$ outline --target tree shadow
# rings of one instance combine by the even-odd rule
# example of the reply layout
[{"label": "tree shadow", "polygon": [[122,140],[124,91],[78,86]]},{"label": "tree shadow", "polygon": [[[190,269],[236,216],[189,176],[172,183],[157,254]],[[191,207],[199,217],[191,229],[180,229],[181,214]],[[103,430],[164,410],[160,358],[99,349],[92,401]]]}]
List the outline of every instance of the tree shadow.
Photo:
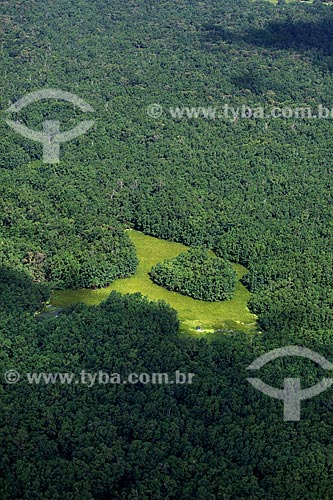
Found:
[{"label": "tree shadow", "polygon": [[273,47],[282,50],[293,50],[303,52],[315,50],[326,56],[333,56],[333,19],[328,18],[319,22],[299,21],[295,23],[291,21],[277,22],[271,22],[263,29],[251,29],[247,30],[242,38],[247,43],[261,46],[267,48]]},{"label": "tree shadow", "polygon": [[38,284],[33,282],[31,277],[24,271],[13,269],[6,266],[0,266],[0,313],[4,318],[8,315],[15,317],[21,313],[33,313],[39,310],[44,302],[49,299],[50,291],[48,285],[44,284]]},{"label": "tree shadow", "polygon": [[[302,20],[294,21],[292,18],[279,21],[270,21],[262,28],[257,28],[249,27],[241,32],[239,29],[229,29],[219,25],[210,24],[203,27],[203,41],[218,49],[218,45],[222,42],[229,44],[236,44],[248,49],[253,46],[268,49],[284,50],[306,54],[314,63],[320,65],[324,70],[333,71],[333,10],[331,15],[320,19],[318,17],[312,21],[308,20]],[[332,9],[326,5],[325,9]]]}]

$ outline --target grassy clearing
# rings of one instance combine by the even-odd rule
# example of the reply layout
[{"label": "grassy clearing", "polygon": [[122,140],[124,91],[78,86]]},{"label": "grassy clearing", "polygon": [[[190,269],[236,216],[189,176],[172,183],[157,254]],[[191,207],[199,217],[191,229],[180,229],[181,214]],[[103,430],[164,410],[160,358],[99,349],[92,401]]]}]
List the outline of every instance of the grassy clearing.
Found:
[{"label": "grassy clearing", "polygon": [[[136,274],[129,278],[117,280],[108,287],[103,289],[93,290],[84,289],[80,290],[53,291],[51,302],[53,306],[63,307],[79,302],[91,305],[96,305],[107,298],[113,290],[124,294],[139,292],[154,301],[163,300],[178,311],[178,315],[181,321],[182,329],[197,334],[211,332],[218,329],[239,330],[250,332],[255,330],[256,324],[256,316],[250,313],[246,305],[251,295],[248,291],[238,280],[234,297],[227,301],[211,303],[193,299],[174,292],[169,291],[153,283],[150,279],[148,274],[152,266],[166,259],[171,259],[188,248],[181,244],[151,237],[137,231],[130,231],[130,237],[135,245],[138,257],[140,262]],[[233,264],[239,280],[245,273],[246,269],[238,264]],[[202,331],[197,333],[196,327],[201,327]]]}]

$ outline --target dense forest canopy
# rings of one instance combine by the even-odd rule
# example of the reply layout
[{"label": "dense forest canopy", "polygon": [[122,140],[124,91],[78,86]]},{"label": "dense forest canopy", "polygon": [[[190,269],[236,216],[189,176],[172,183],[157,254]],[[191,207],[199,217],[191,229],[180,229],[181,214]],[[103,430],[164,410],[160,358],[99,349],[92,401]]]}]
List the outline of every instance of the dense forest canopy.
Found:
[{"label": "dense forest canopy", "polygon": [[[167,110],[176,106],[244,107],[304,106],[333,108],[333,10],[324,4],[250,2],[246,0],[166,1],[75,0],[43,1],[4,0],[2,4],[0,159],[1,369],[77,370],[84,365],[98,371],[109,365],[166,371],[180,368],[197,374],[193,387],[86,388],[69,386],[29,387],[22,382],[11,387],[2,381],[0,491],[3,500],[199,499],[332,499],[332,398],[330,390],[305,403],[301,422],[282,421],[282,403],[264,396],[246,384],[246,366],[259,355],[275,347],[297,344],[316,350],[333,362],[332,339],[333,266],[332,243],[332,145],[333,119],[204,119],[174,119]],[[100,287],[135,271],[137,264],[134,248],[123,229],[133,227],[148,234],[214,250],[216,255],[245,265],[250,271],[243,280],[253,294],[249,307],[257,316],[262,335],[247,337],[237,333],[213,338],[181,338],[175,313],[164,304],[149,303],[145,298],[114,295],[100,307],[76,306],[55,318],[39,314],[50,287]],[[61,162],[50,166],[42,161],[42,145],[16,134],[5,122],[7,108],[27,93],[44,88],[57,88],[76,94],[93,106],[95,125],[87,134],[61,146]],[[67,103],[42,101],[19,111],[17,119],[37,131],[44,120],[58,120],[66,131],[87,117]],[[323,375],[312,363],[297,361],[275,362],[265,370],[265,381],[280,388],[285,376],[302,373],[302,383],[310,386]],[[163,107],[161,116],[153,119],[146,111],[154,103]]]},{"label": "dense forest canopy", "polygon": [[237,276],[236,273],[229,263],[223,259],[218,257],[212,257],[207,250],[200,248],[192,248],[187,252],[181,253],[176,257],[157,264],[151,269],[150,276],[154,282],[166,288],[200,300],[209,301],[216,301],[230,299],[234,294]]}]

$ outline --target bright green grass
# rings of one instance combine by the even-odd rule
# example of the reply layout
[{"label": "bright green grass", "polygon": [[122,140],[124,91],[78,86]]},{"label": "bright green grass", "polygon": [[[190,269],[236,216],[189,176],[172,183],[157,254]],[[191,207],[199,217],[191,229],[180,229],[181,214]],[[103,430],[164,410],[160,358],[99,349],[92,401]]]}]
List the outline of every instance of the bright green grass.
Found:
[{"label": "bright green grass", "polygon": [[[238,280],[234,297],[227,301],[211,303],[193,299],[175,292],[169,291],[153,283],[150,279],[148,274],[152,267],[159,262],[175,257],[180,253],[187,250],[186,246],[178,243],[162,240],[149,236],[137,231],[132,230],[128,233],[135,246],[139,260],[139,265],[136,274],[129,278],[116,280],[108,288],[93,290],[88,289],[53,291],[51,305],[60,307],[67,306],[78,302],[82,302],[89,305],[95,305],[106,299],[113,290],[124,294],[139,292],[154,301],[163,300],[178,311],[178,315],[183,329],[191,332],[195,331],[196,327],[201,327],[205,333],[219,329],[238,330],[249,332],[254,331],[256,326],[256,316],[250,313],[246,305],[251,295]],[[238,264],[233,264],[239,279],[245,274],[246,269]]]}]

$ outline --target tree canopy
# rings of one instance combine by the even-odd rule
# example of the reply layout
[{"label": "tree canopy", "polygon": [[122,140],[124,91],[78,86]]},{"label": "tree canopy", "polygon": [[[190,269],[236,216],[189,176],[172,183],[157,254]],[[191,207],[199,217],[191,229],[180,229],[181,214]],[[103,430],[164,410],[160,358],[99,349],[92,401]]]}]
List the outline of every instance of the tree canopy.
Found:
[{"label": "tree canopy", "polygon": [[231,265],[220,257],[213,257],[209,255],[208,251],[202,248],[194,248],[186,252],[180,254],[176,257],[165,261],[154,266],[150,273],[151,279],[156,283],[168,289],[205,301],[217,301],[229,299],[233,296],[235,288],[237,276]]},{"label": "tree canopy", "polygon": [[[22,380],[12,386],[1,379],[0,496],[2,500],[187,500],[248,499],[328,500],[332,499],[332,391],[303,402],[301,422],[283,422],[281,402],[264,396],[248,384],[246,367],[258,356],[278,346],[299,345],[313,349],[332,362],[333,305],[332,204],[332,114],[323,119],[231,117],[172,117],[170,107],[263,107],[268,110],[277,107],[332,107],[333,69],[332,6],[305,2],[278,3],[242,0],[168,0],[157,2],[90,0],[6,0],[1,3],[2,24],[0,105],[5,118],[7,107],[31,91],[55,87],[78,95],[92,106],[95,126],[85,135],[61,146],[60,164],[50,166],[42,161],[42,145],[17,134],[0,119],[0,306],[1,373],[13,368],[21,372],[97,370],[189,371],[196,374],[192,386],[97,386],[89,390],[81,385],[30,386]],[[218,257],[245,265],[249,272],[242,280],[253,294],[248,308],[258,316],[258,335],[247,337],[238,332],[191,338],[179,333],[177,315],[165,304],[151,303],[141,296],[112,296],[98,308],[78,305],[53,316],[42,312],[51,287],[100,287],[134,272],[138,261],[125,229],[132,227],[153,236],[213,250]],[[40,131],[45,120],[59,120],[62,131],[69,130],[88,116],[64,101],[42,101],[20,111],[15,118],[30,128]],[[301,377],[305,388],[329,375],[307,360],[276,360],[264,368],[261,377],[280,389],[286,377]],[[153,117],[146,112],[153,103],[162,106],[161,116]]]}]

